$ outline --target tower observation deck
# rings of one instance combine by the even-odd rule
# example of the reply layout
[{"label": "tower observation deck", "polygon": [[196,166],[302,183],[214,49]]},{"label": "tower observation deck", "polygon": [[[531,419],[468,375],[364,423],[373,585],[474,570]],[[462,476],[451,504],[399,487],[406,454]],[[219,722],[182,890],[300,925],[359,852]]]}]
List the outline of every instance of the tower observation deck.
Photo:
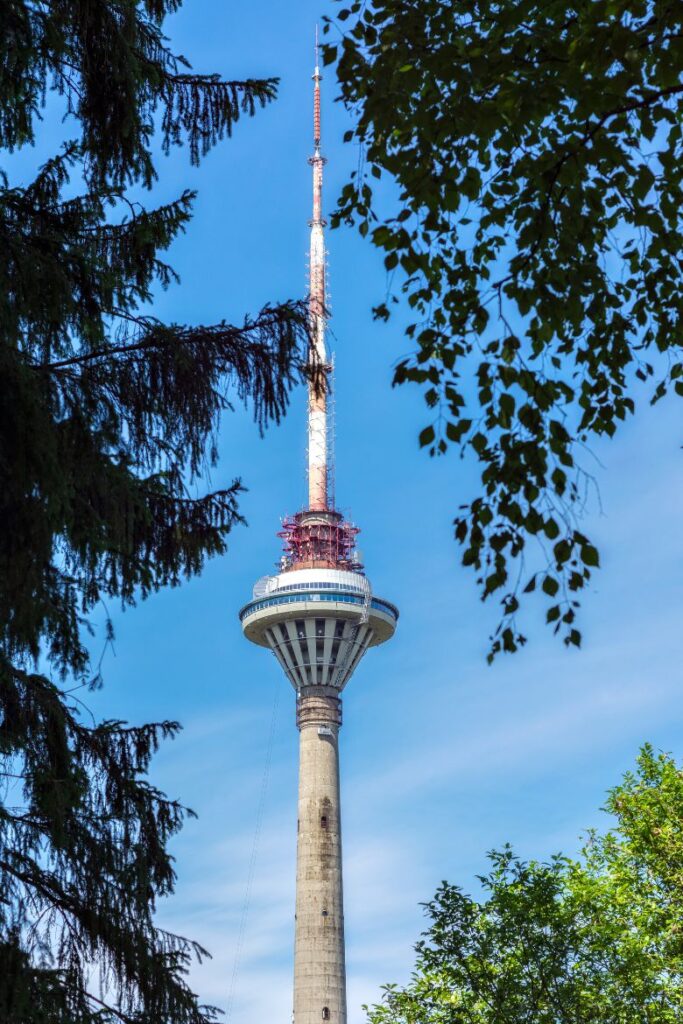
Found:
[{"label": "tower observation deck", "polygon": [[312,368],[308,389],[308,506],[284,520],[280,535],[284,549],[279,573],[258,579],[251,599],[239,612],[245,638],[272,651],[296,692],[296,721],[300,736],[294,986],[294,1024],[347,1024],[338,735],[342,720],[340,695],[367,650],[392,638],[399,615],[395,605],[374,595],[355,548],[358,529],[336,510],[330,495],[330,473],[328,404],[331,382],[325,335],[327,314],[324,227],[322,193],[324,159],[320,147],[320,75],[317,40],[314,89],[313,215],[311,222],[309,306]]}]

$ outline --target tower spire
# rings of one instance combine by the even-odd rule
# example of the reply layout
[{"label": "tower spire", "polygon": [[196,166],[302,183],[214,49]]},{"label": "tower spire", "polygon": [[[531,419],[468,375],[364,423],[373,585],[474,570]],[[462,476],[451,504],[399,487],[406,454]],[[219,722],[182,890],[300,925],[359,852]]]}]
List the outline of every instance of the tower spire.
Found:
[{"label": "tower spire", "polygon": [[315,35],[315,62],[313,78],[314,82],[314,144],[317,156],[320,145],[320,83],[322,76],[320,72],[319,59],[319,52],[318,29],[316,24]]},{"label": "tower spire", "polygon": [[[321,154],[320,74],[318,34],[316,26],[315,47],[313,128],[314,153],[309,160],[313,170],[313,206],[312,210],[309,263],[309,308],[311,335],[311,364],[319,369],[309,381],[308,406],[308,471],[309,509],[315,511],[327,510],[329,506],[327,420],[328,363],[325,340],[326,322],[326,301],[324,221],[322,214],[322,194],[324,158]],[[319,371],[320,366],[324,369],[322,378]]]}]

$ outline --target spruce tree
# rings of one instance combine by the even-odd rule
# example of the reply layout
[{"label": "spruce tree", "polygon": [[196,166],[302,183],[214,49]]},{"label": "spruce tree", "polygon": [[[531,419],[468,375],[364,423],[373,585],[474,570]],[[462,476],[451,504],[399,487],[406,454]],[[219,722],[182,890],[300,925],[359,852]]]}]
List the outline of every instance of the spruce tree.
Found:
[{"label": "spruce tree", "polygon": [[157,172],[151,154],[155,122],[166,146],[186,145],[194,164],[240,120],[276,97],[276,79],[232,81],[194,73],[163,36],[163,19],[181,5],[178,0],[4,0],[0,28],[0,147],[8,152],[34,143],[46,101],[56,90],[67,111],[64,143],[28,185],[0,175],[0,776],[0,1019],[6,1024],[204,1023],[215,1018],[213,1009],[200,1006],[186,979],[187,964],[202,951],[193,941],[162,931],[154,922],[156,900],[174,890],[174,873],[167,846],[187,811],[153,787],[145,776],[156,745],[179,729],[173,721],[130,727],[119,721],[86,721],[69,689],[98,680],[88,653],[88,615],[107,597],[125,604],[200,571],[206,557],[224,552],[228,532],[239,519],[239,484],[197,497],[196,483],[215,456],[218,421],[233,399],[251,401],[259,427],[278,420],[286,409],[289,389],[305,371],[307,340],[305,311],[299,303],[269,306],[240,326],[164,324],[150,313],[153,289],[175,281],[163,253],[189,220],[193,193],[154,209],[130,200],[132,186],[152,188]]}]

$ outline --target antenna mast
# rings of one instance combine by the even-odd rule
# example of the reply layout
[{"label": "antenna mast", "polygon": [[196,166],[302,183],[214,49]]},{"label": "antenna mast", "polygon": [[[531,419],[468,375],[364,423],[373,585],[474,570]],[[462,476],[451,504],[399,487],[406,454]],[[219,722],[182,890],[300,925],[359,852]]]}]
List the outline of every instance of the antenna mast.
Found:
[{"label": "antenna mast", "polygon": [[284,553],[281,565],[282,571],[305,568],[327,568],[358,572],[362,569],[355,547],[355,539],[359,530],[334,508],[333,482],[334,478],[329,408],[332,382],[332,368],[327,354],[325,337],[327,313],[326,256],[324,233],[326,222],[322,215],[322,185],[325,160],[321,153],[321,120],[319,48],[316,29],[314,81],[313,131],[314,152],[309,161],[313,171],[313,208],[310,222],[309,291],[309,326],[310,330],[308,404],[308,506],[293,516],[284,518],[279,536],[284,540]]},{"label": "antenna mast", "polygon": [[315,48],[313,131],[315,151],[309,161],[313,169],[313,213],[311,225],[309,268],[309,306],[311,337],[310,363],[312,367],[324,367],[324,375],[314,374],[309,382],[308,401],[308,466],[309,510],[321,511],[329,508],[327,418],[328,369],[325,336],[326,293],[324,228],[327,223],[322,216],[322,188],[325,159],[321,154],[320,81],[318,31],[316,26]]}]

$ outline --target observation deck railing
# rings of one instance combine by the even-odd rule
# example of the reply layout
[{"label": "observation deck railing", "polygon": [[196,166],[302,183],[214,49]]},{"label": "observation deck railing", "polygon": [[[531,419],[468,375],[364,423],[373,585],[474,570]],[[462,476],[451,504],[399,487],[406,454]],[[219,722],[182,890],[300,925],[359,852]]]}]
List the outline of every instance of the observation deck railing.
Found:
[{"label": "observation deck railing", "polygon": [[[366,595],[336,592],[327,593],[319,593],[321,586],[317,586],[313,589],[297,588],[297,593],[280,594],[286,588],[281,588],[271,596],[251,601],[241,609],[239,615],[240,621],[244,621],[246,616],[269,607],[291,603],[299,603],[305,601],[345,603],[357,605],[362,609],[366,601]],[[370,607],[397,620],[399,616],[398,609],[390,603],[373,597],[370,601]]]}]

